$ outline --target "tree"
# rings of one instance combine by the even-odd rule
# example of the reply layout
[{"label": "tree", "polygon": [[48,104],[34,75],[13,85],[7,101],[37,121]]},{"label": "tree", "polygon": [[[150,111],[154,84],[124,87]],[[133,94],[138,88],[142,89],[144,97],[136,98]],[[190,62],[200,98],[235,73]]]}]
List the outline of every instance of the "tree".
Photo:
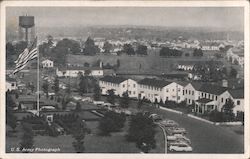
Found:
[{"label": "tree", "polygon": [[20,146],[21,150],[24,149],[30,149],[34,147],[33,143],[34,145],[33,137],[34,135],[31,128],[28,124],[24,123],[23,126],[24,133],[21,139]]},{"label": "tree", "polygon": [[137,48],[136,53],[139,55],[147,55],[147,46],[143,45],[139,45]]},{"label": "tree", "polygon": [[81,112],[81,106],[80,102],[77,102],[76,105],[75,111],[79,112],[80,110]]},{"label": "tree", "polygon": [[85,70],[84,74],[85,76],[89,76],[91,74],[91,70],[90,69],[86,69],[88,70]]},{"label": "tree", "polygon": [[58,95],[59,89],[59,80],[57,76],[56,76],[54,80],[53,89],[56,95]]},{"label": "tree", "polygon": [[236,69],[232,67],[231,66],[230,77],[232,78],[236,78],[238,73]]},{"label": "tree", "polygon": [[156,131],[155,130],[153,121],[147,116],[142,114],[143,113],[138,113],[134,116],[132,116],[130,121],[129,126],[128,132],[126,138],[128,141],[135,142],[137,147],[141,149],[143,151],[147,153],[150,149],[154,149],[156,146],[155,135]]},{"label": "tree", "polygon": [[129,55],[135,55],[135,53],[134,49],[131,44],[124,44],[123,49],[124,52]]},{"label": "tree", "polygon": [[140,109],[141,109],[141,108],[143,104],[143,100],[139,99],[137,103],[137,108]]},{"label": "tree", "polygon": [[126,120],[126,117],[124,113],[119,114],[111,111],[105,113],[103,118],[100,120],[99,125],[98,127],[100,132],[99,133],[100,135],[105,136],[109,136],[111,132],[115,132],[120,131],[121,128],[123,128]]},{"label": "tree", "polygon": [[109,90],[108,89],[107,94],[108,94],[107,101],[112,104],[115,104],[115,94],[113,89]]},{"label": "tree", "polygon": [[162,47],[160,51],[160,56],[169,57],[171,57],[182,56],[183,52],[179,50],[173,49],[171,49],[167,47]]},{"label": "tree", "polygon": [[100,50],[99,49],[95,44],[93,39],[90,38],[92,37],[88,37],[86,41],[85,42],[85,49],[84,47],[83,52],[87,55],[92,55],[92,56],[99,52]]},{"label": "tree", "polygon": [[43,91],[46,93],[46,97],[48,100],[49,95],[48,97],[48,93],[49,85],[47,81],[45,81],[42,86]]},{"label": "tree", "polygon": [[229,121],[233,121],[235,116],[234,115],[233,108],[235,107],[234,103],[232,99],[228,98],[222,108],[223,114],[223,116],[224,120],[228,122]]},{"label": "tree", "polygon": [[14,115],[12,111],[12,110],[7,109],[6,114],[6,124],[10,126],[13,130],[14,132],[17,126],[17,119]]},{"label": "tree", "polygon": [[80,95],[84,95],[82,94],[87,93],[87,88],[88,90],[87,86],[88,88],[88,83],[87,78],[82,75],[80,76],[79,91]]},{"label": "tree", "polygon": [[112,44],[111,44],[107,41],[106,40],[103,46],[104,53],[110,53],[110,52],[112,48]]},{"label": "tree", "polygon": [[101,96],[101,90],[98,84],[96,84],[94,88],[94,94],[93,97],[95,101],[96,99],[96,101],[100,100]]},{"label": "tree", "polygon": [[77,153],[81,153],[84,152],[85,148],[84,147],[84,141],[85,135],[88,131],[86,126],[81,120],[77,120],[77,121],[72,128],[72,133],[73,133],[72,135],[75,140],[73,143],[72,142],[74,148]]},{"label": "tree", "polygon": [[120,106],[123,108],[128,108],[129,106],[129,96],[127,91],[123,93],[121,98],[120,99]]},{"label": "tree", "polygon": [[195,48],[193,52],[193,56],[199,57],[204,55],[203,54],[203,53],[201,49],[199,49]]}]

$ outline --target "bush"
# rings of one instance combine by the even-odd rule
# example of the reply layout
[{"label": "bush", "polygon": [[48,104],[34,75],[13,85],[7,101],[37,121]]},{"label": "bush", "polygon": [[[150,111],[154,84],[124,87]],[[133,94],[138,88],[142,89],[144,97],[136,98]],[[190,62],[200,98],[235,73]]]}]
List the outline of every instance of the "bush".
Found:
[{"label": "bush", "polygon": [[114,112],[107,112],[103,115],[105,116],[100,120],[98,128],[99,128],[100,132],[99,134],[105,136],[109,136],[111,132],[115,132],[120,131],[120,129],[124,127],[124,124],[126,120],[126,115],[123,113],[119,114]]}]

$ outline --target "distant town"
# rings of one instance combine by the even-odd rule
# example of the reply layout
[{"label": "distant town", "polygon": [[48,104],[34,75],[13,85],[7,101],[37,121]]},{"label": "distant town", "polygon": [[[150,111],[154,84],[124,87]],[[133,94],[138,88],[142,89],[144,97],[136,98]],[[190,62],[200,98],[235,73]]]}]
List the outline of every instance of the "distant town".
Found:
[{"label": "distant town", "polygon": [[[183,152],[204,153],[243,153],[244,147],[244,40],[237,34],[229,32],[198,31],[196,38],[189,29],[185,30],[170,31],[166,28],[157,32],[157,29],[138,27],[116,27],[112,28],[92,29],[85,38],[73,36],[53,35],[53,33],[41,36],[41,32],[37,33],[37,53],[32,60],[25,63],[20,70],[16,63],[26,48],[32,48],[35,43],[36,34],[29,34],[19,30],[19,37],[7,36],[6,53],[6,152],[10,153],[27,152],[74,152],[81,153],[85,152],[108,153],[179,153]],[[27,27],[21,24],[22,20],[18,26]]]}]

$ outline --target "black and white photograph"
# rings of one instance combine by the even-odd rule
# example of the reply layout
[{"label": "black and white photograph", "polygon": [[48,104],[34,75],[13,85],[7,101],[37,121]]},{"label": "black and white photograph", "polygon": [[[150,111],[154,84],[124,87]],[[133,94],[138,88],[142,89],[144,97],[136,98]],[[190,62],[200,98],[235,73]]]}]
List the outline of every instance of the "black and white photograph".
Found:
[{"label": "black and white photograph", "polygon": [[111,2],[76,3],[51,3],[22,2],[1,4],[1,39],[1,64],[4,69],[2,74],[1,93],[4,98],[1,105],[1,133],[4,139],[1,151],[7,156],[13,154],[20,157],[25,154],[35,154],[46,158],[46,154],[85,154],[134,154],[138,157],[152,154],[167,157],[171,155],[177,156],[190,155],[194,157],[204,154],[208,157],[213,154],[236,155],[240,158],[248,158],[249,152],[249,127],[249,96],[249,58],[249,4],[245,1],[231,3],[227,2],[216,3],[196,2],[185,2],[128,3],[124,1],[119,3]]}]

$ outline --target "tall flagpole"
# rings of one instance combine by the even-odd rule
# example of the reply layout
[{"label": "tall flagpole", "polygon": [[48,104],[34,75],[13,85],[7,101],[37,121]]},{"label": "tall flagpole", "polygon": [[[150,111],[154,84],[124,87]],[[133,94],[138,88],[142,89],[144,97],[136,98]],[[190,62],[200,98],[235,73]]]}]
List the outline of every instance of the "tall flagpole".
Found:
[{"label": "tall flagpole", "polygon": [[40,105],[39,98],[40,94],[39,89],[39,80],[40,82],[39,75],[39,49],[37,49],[37,93],[38,91],[37,98],[37,115],[39,116],[40,115],[39,112],[40,111],[39,108],[39,103]]}]

